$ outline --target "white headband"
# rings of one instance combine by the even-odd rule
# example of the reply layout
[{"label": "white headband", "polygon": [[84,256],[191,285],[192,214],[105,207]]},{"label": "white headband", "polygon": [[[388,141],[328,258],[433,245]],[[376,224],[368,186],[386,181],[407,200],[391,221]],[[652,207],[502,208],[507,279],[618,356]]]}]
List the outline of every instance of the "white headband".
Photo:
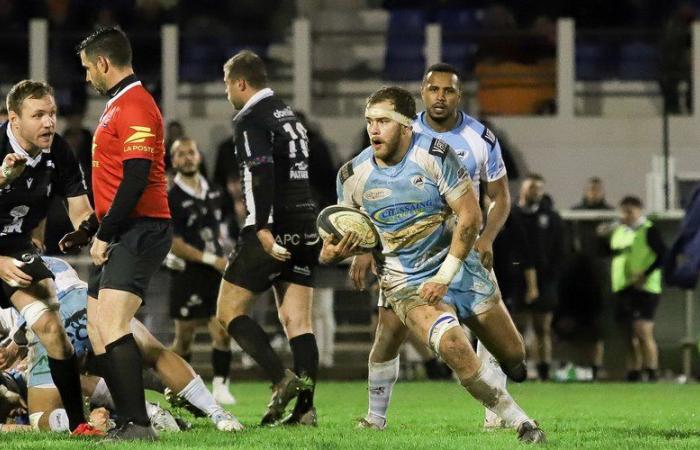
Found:
[{"label": "white headband", "polygon": [[367,118],[374,119],[387,118],[395,121],[402,125],[409,127],[412,127],[413,123],[413,120],[406,116],[396,111],[383,108],[375,107],[368,107],[365,112],[365,117]]}]

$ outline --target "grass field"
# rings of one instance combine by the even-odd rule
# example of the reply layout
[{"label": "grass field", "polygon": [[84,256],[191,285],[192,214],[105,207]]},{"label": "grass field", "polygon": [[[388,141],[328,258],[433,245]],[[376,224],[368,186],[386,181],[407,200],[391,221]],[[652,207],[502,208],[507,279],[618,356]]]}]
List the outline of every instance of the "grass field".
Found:
[{"label": "grass field", "polygon": [[[318,428],[269,429],[256,427],[269,395],[268,387],[261,383],[240,383],[231,388],[239,401],[232,409],[249,429],[236,435],[218,432],[204,419],[196,419],[194,430],[184,433],[161,434],[163,440],[154,444],[108,444],[46,434],[2,435],[0,448],[65,449],[90,448],[166,448],[317,449],[499,449],[520,447],[513,430],[482,432],[483,409],[455,383],[400,382],[395,389],[388,429],[383,432],[355,429],[355,420],[366,412],[366,384],[359,382],[346,383],[321,383],[316,394],[320,422]],[[700,386],[667,384],[645,385],[603,384],[590,385],[578,384],[568,385],[531,383],[510,388],[515,397],[548,434],[548,448],[643,449],[700,448]]]}]

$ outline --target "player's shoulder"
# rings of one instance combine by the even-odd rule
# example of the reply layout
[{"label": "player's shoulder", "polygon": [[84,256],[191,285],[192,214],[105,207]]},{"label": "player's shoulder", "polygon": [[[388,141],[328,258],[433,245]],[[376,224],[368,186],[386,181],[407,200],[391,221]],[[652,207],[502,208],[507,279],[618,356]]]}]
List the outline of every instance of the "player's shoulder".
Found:
[{"label": "player's shoulder", "polygon": [[132,114],[144,115],[144,113],[160,118],[161,114],[159,109],[155,100],[148,90],[140,84],[137,84],[126,91],[118,98],[115,99],[115,103],[121,112],[126,112],[127,115]]},{"label": "player's shoulder", "polygon": [[439,138],[431,136],[430,134],[419,132],[414,132],[414,138],[412,151],[414,155],[414,159],[421,160],[437,160],[443,162],[450,152],[454,153],[454,151],[450,145],[445,141]]},{"label": "player's shoulder", "polygon": [[341,183],[344,183],[352,177],[365,170],[371,170],[372,167],[371,162],[371,158],[373,154],[373,150],[371,147],[367,147],[349,161],[342,165],[338,172],[338,178]]},{"label": "player's shoulder", "polygon": [[463,112],[463,122],[460,134],[471,141],[484,144],[491,148],[495,146],[497,142],[497,138],[491,129],[490,129],[483,123],[477,119]]}]

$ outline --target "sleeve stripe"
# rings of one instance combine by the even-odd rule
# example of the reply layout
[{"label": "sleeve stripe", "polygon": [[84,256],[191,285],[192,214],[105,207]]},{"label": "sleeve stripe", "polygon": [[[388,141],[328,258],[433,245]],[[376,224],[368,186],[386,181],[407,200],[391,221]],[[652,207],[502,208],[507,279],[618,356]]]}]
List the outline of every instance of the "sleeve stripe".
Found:
[{"label": "sleeve stripe", "polygon": [[248,138],[247,131],[243,131],[244,142],[244,146],[246,153],[248,157],[251,157],[252,155],[249,144]]}]

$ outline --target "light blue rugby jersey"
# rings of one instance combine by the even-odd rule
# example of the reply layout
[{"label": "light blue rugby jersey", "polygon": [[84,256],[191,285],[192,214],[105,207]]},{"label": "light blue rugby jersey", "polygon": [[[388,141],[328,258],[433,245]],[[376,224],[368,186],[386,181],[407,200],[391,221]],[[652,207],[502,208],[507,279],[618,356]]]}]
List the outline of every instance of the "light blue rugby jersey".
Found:
[{"label": "light blue rugby jersey", "polygon": [[479,185],[481,180],[494,181],[506,175],[506,169],[502,157],[500,145],[494,133],[477,120],[459,110],[459,120],[454,128],[445,132],[439,132],[432,129],[426,121],[426,111],[419,113],[413,124],[414,131],[420,132],[447,142],[455,151],[465,167],[468,171],[477,195],[479,194]]},{"label": "light blue rugby jersey", "polygon": [[370,146],[340,169],[337,179],[338,204],[359,208],[369,215],[379,232],[382,245],[382,255],[377,255],[380,284],[386,294],[410,285],[418,285],[436,273],[448,252],[451,240],[451,232],[446,228],[445,220],[450,214],[446,201],[459,198],[471,189],[466,171],[452,148],[444,142],[425,134],[414,132],[411,146],[401,162],[394,166],[383,168],[378,167],[373,155],[373,150]]}]

